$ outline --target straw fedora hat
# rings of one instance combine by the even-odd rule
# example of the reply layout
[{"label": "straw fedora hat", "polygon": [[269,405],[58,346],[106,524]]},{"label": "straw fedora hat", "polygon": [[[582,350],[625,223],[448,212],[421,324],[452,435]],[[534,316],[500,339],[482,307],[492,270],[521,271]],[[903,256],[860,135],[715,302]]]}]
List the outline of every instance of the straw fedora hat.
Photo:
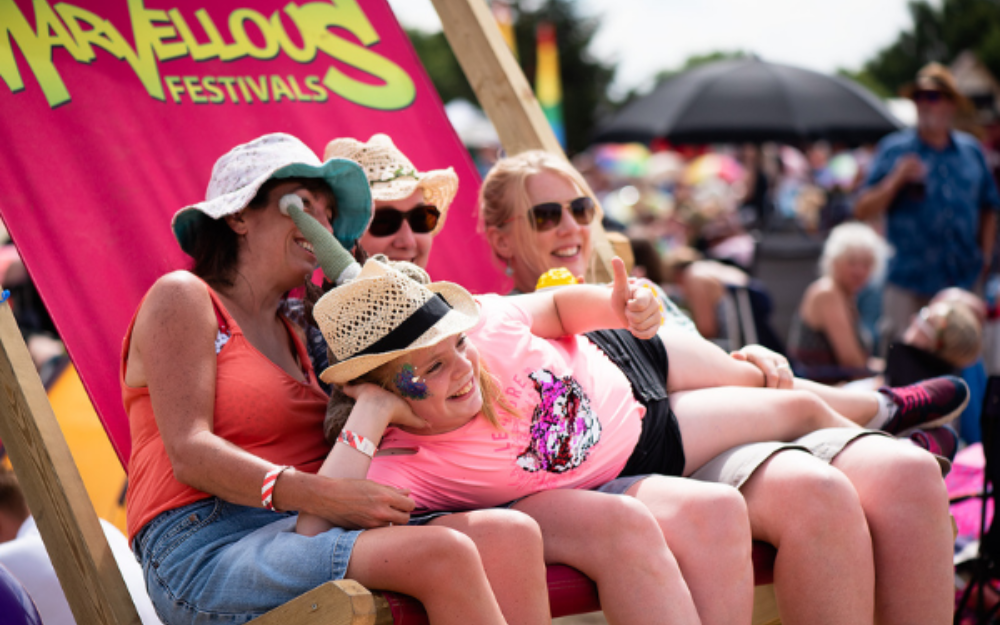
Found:
[{"label": "straw fedora hat", "polygon": [[368,260],[356,280],[328,292],[314,305],[313,314],[336,362],[321,373],[320,378],[326,383],[345,384],[409,352],[434,345],[449,337],[474,327],[479,321],[478,306],[468,291],[455,283],[439,282],[424,286],[394,269],[374,260]]},{"label": "straw fedora hat", "polygon": [[959,110],[969,110],[973,108],[972,103],[959,91],[953,75],[948,68],[938,62],[930,62],[920,69],[915,80],[901,88],[901,95],[910,99],[919,91],[937,91],[942,93],[955,103]]},{"label": "straw fedora hat", "polygon": [[440,210],[440,217],[431,235],[436,235],[443,227],[449,207],[457,193],[458,178],[453,168],[423,172],[418,171],[407,157],[395,146],[390,137],[384,134],[374,134],[366,144],[352,138],[338,138],[328,143],[324,155],[324,159],[339,158],[352,160],[361,165],[371,186],[372,198],[379,201],[397,201],[407,198],[419,187],[423,192],[425,201]]},{"label": "straw fedora hat", "polygon": [[272,178],[320,178],[326,181],[337,199],[337,217],[332,225],[337,239],[347,249],[351,249],[367,228],[371,218],[371,193],[364,173],[357,163],[347,159],[334,159],[321,162],[314,152],[296,137],[282,133],[271,133],[237,146],[218,159],[214,166],[204,201],[182,208],[172,217],[171,228],[183,251],[190,254],[197,228],[207,220],[216,220],[244,209],[256,195],[261,186]]}]

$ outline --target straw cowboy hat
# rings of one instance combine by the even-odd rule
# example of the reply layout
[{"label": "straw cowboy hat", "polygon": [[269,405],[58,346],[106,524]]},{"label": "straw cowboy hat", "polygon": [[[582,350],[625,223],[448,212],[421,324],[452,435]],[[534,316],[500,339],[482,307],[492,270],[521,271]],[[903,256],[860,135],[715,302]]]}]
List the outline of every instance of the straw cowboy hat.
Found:
[{"label": "straw cowboy hat", "polygon": [[457,193],[458,178],[453,168],[423,172],[418,171],[411,162],[393,143],[390,137],[384,134],[374,134],[366,144],[352,138],[338,138],[328,143],[324,155],[324,159],[339,158],[352,160],[361,165],[371,186],[372,195],[375,200],[392,202],[407,198],[419,187],[423,192],[425,201],[440,210],[440,217],[431,235],[436,235],[443,227],[449,207]]},{"label": "straw cowboy hat", "polygon": [[243,210],[255,196],[262,185],[272,178],[320,178],[326,181],[337,199],[337,216],[332,225],[337,239],[347,249],[351,249],[367,228],[372,216],[371,192],[363,171],[355,162],[345,159],[332,159],[322,163],[314,152],[296,137],[281,132],[265,135],[234,148],[218,159],[214,166],[204,201],[181,209],[173,216],[171,227],[183,251],[190,254],[196,231],[207,219],[216,220]]},{"label": "straw cowboy hat", "polygon": [[336,362],[321,373],[320,377],[324,382],[343,385],[403,355],[422,348],[432,346],[449,337],[472,328],[479,322],[478,306],[468,291],[455,283],[439,282],[424,286],[394,269],[374,260],[368,260],[356,280],[329,291],[314,305],[313,314]]},{"label": "straw cowboy hat", "polygon": [[936,91],[945,95],[961,110],[968,110],[972,108],[971,102],[959,91],[953,75],[948,68],[938,62],[931,62],[920,69],[914,82],[903,87],[901,93],[904,97],[912,99],[915,93],[919,91]]}]

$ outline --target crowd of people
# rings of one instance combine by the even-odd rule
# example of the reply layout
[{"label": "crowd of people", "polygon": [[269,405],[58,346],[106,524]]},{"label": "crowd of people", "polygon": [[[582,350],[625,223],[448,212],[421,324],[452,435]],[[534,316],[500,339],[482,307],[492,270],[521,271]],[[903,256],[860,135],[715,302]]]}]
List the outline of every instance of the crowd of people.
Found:
[{"label": "crowd of people", "polygon": [[[575,160],[607,207],[606,228],[622,231],[634,245],[638,274],[655,278],[690,316],[703,336],[730,347],[738,347],[742,314],[751,320],[756,341],[788,356],[797,374],[822,383],[842,384],[855,381],[873,388],[886,379],[897,384],[947,373],[960,375],[972,386],[973,398],[960,423],[963,442],[980,440],[978,417],[986,376],[982,350],[996,351],[984,337],[996,314],[995,261],[996,212],[1000,207],[996,184],[997,157],[972,135],[955,128],[973,109],[946,68],[934,62],[923,68],[906,92],[915,105],[918,125],[887,136],[878,145],[851,147],[820,142],[796,147],[775,145],[646,151],[601,146]],[[789,294],[783,283],[759,279],[757,251],[772,241],[789,239],[789,235],[823,246],[816,268],[819,277],[802,292]],[[770,323],[775,290],[784,298],[799,297],[787,327]],[[959,434],[945,429],[937,432],[947,456],[956,450]]]},{"label": "crowd of people", "polygon": [[[761,150],[747,148],[736,159],[707,153],[685,168],[662,156],[656,178],[607,194],[597,160],[573,164],[545,152],[527,152],[497,161],[482,183],[478,210],[484,241],[514,285],[509,294],[473,296],[458,284],[435,282],[425,269],[460,182],[454,171],[413,164],[386,136],[332,139],[321,159],[297,138],[276,132],[237,146],[217,159],[204,200],[179,209],[170,225],[192,267],[160,277],[142,300],[123,340],[120,384],[132,435],[127,534],[157,614],[166,625],[245,622],[331,579],[353,578],[366,586],[409,594],[423,602],[432,623],[549,623],[545,565],[567,563],[594,579],[609,623],[748,624],[753,603],[752,539],[775,546],[774,582],[783,623],[950,623],[953,608],[952,529],[942,475],[954,450],[942,430],[970,404],[970,386],[953,372],[975,366],[985,311],[971,291],[993,249],[978,229],[988,229],[1000,201],[982,155],[966,136],[941,125],[960,102],[946,75],[931,67],[916,82],[919,128],[885,139],[852,183],[857,216],[888,214],[887,239],[859,222],[836,225],[826,242],[820,278],[805,292],[786,358],[781,338],[767,333],[765,287],[753,275],[754,230],[776,219]],[[882,368],[874,342],[860,330],[857,297],[887,261],[886,311],[917,303],[902,325],[889,326],[890,362],[925,352],[950,366],[929,376]],[[761,317],[757,343],[729,352],[714,343],[725,325],[719,302],[743,292],[750,313]],[[616,257],[609,284],[594,284],[594,229],[603,221],[636,239],[633,267]],[[838,208],[802,228],[832,227]],[[914,244],[912,220],[927,226]],[[324,271],[322,287],[312,281],[317,265]],[[902,195],[922,181],[924,194]]]}]

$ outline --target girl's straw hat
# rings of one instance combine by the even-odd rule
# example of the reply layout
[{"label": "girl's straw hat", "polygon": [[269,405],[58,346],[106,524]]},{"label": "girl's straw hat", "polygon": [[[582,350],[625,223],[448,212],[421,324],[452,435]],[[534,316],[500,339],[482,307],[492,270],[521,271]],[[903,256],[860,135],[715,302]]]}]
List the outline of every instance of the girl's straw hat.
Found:
[{"label": "girl's straw hat", "polygon": [[313,314],[337,363],[324,370],[320,376],[324,382],[343,385],[409,352],[434,345],[447,338],[470,329],[478,323],[479,313],[478,306],[468,291],[455,283],[439,282],[424,286],[401,273],[375,260],[368,260],[356,280],[328,292],[314,305]]},{"label": "girl's straw hat", "polygon": [[384,134],[374,134],[366,144],[352,138],[339,138],[332,141],[326,147],[324,158],[343,158],[357,162],[364,170],[370,184],[373,198],[379,201],[397,201],[407,198],[418,188],[422,189],[425,201],[440,210],[440,217],[431,235],[436,235],[443,227],[449,207],[457,192],[458,178],[453,168],[423,172],[418,171],[411,162],[393,143],[390,137]]},{"label": "girl's straw hat", "polygon": [[204,201],[181,209],[173,217],[171,227],[183,251],[190,254],[197,228],[207,220],[216,220],[244,209],[255,196],[262,185],[271,178],[320,178],[326,181],[337,199],[337,217],[332,225],[337,239],[345,248],[350,249],[367,228],[371,218],[371,193],[363,171],[355,162],[345,159],[334,159],[321,162],[314,152],[296,137],[282,133],[271,133],[235,147],[217,160],[214,166]]}]

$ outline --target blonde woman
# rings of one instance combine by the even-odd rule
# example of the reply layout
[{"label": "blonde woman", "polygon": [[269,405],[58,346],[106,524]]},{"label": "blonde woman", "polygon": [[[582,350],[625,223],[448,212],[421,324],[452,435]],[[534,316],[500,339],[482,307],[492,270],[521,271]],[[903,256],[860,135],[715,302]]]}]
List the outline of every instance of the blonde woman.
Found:
[{"label": "blonde woman", "polygon": [[832,230],[824,246],[819,263],[821,277],[808,286],[804,294],[790,334],[789,355],[801,366],[804,377],[826,383],[833,383],[872,376],[872,369],[881,367],[872,361],[872,338],[862,326],[856,303],[858,295],[873,278],[883,272],[890,249],[885,240],[868,225],[858,222],[840,224]]},{"label": "blonde woman", "polygon": [[[854,441],[828,440],[811,454],[763,444],[738,447],[711,461],[693,476],[737,484],[746,498],[754,537],[778,547],[775,582],[784,623],[871,622],[871,616],[854,622],[848,615],[861,601],[868,602],[878,623],[949,622],[951,610],[951,532],[943,481],[931,455],[882,437],[869,436]],[[480,210],[483,229],[495,255],[510,269],[516,288],[531,290],[541,273],[570,261],[574,272],[590,264],[590,225],[599,211],[586,206],[594,201],[578,172],[560,158],[539,152],[529,152],[501,160],[483,182]],[[677,388],[704,388],[723,384],[761,386],[771,377],[748,376],[739,362],[699,337],[680,331],[669,323],[660,330]],[[856,423],[899,431],[899,427],[877,416],[889,400],[902,411],[917,405],[911,398],[928,389],[878,393],[852,393],[792,378],[782,366],[784,384],[811,393]],[[716,410],[720,405],[737,413],[753,409],[748,404],[732,404],[710,392],[700,396],[706,403],[678,400],[673,410],[693,422],[698,410]],[[930,392],[958,400],[953,410],[967,402],[968,389],[954,379],[950,391],[943,386]],[[872,550],[867,555],[854,552],[860,540]]]}]

